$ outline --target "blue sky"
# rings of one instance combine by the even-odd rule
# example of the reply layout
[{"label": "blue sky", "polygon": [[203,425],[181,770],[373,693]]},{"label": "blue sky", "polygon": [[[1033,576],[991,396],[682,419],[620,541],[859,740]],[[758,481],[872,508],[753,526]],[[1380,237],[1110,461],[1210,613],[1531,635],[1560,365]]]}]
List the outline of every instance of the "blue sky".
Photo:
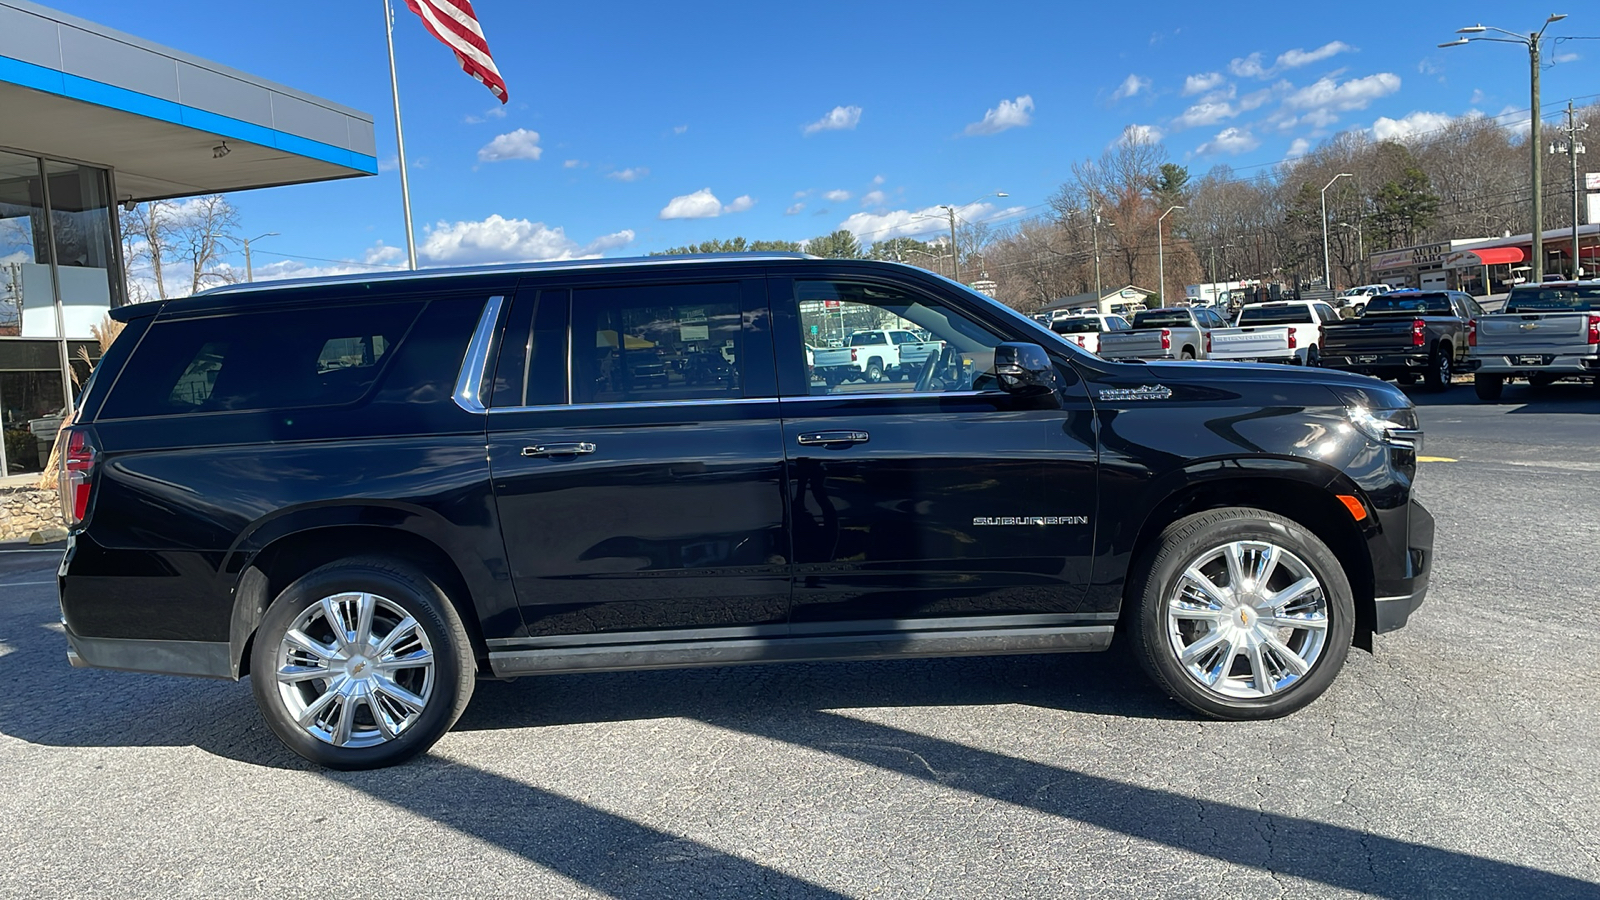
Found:
[{"label": "blue sky", "polygon": [[[1459,26],[1478,23],[1535,31],[1547,13],[1503,3],[1008,3],[662,3],[558,4],[512,0],[476,0],[476,8],[512,98],[503,109],[397,1],[397,44],[418,244],[426,266],[584,255],[633,255],[715,237],[800,240],[848,226],[867,242],[898,234],[936,235],[939,222],[916,215],[939,204],[962,204],[969,220],[1040,213],[1075,161],[1098,155],[1129,126],[1151,128],[1195,175],[1221,162],[1251,174],[1347,128],[1365,128],[1384,136],[1437,127],[1450,117],[1527,109],[1528,57],[1520,46],[1496,43],[1437,50]],[[320,260],[402,263],[404,240],[380,1],[226,5],[190,0],[135,5],[119,0],[53,0],[63,10],[374,114],[383,172],[375,178],[235,194],[248,233],[281,232],[256,245],[258,273],[303,274],[340,268]],[[1543,80],[1545,111],[1600,90],[1600,41],[1554,44]],[[1576,5],[1551,35],[1600,35],[1600,15]]]}]

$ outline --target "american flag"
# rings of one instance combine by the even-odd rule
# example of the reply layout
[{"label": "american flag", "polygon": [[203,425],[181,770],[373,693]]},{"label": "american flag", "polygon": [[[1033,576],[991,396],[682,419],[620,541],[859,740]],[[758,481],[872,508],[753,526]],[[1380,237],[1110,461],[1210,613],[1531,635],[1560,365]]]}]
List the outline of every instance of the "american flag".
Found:
[{"label": "american flag", "polygon": [[464,71],[486,86],[504,104],[509,100],[505,83],[494,62],[470,0],[405,0],[409,9],[420,17],[428,31],[453,50]]}]

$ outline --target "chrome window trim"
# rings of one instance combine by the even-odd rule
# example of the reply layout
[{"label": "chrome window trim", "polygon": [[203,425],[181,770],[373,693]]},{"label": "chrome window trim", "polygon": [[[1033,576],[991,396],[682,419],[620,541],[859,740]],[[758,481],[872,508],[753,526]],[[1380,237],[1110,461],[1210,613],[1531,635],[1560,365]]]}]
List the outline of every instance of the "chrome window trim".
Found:
[{"label": "chrome window trim", "polygon": [[494,407],[486,410],[489,415],[588,409],[620,409],[645,407],[694,406],[770,403],[812,402],[845,399],[861,399],[1001,396],[1002,391],[966,391],[959,392],[859,393],[833,395],[789,397],[712,398],[680,400],[646,400],[583,404],[577,403],[508,407]]},{"label": "chrome window trim", "polygon": [[783,402],[813,402],[839,400],[872,399],[925,398],[931,397],[954,398],[1004,395],[1003,391],[963,391],[941,392],[937,391],[881,392],[859,392],[825,395],[809,395],[779,398]]},{"label": "chrome window trim", "polygon": [[454,402],[467,413],[482,414],[487,411],[482,402],[481,393],[483,382],[487,374],[488,354],[497,327],[504,296],[492,296],[487,301],[463,360],[453,394]]}]

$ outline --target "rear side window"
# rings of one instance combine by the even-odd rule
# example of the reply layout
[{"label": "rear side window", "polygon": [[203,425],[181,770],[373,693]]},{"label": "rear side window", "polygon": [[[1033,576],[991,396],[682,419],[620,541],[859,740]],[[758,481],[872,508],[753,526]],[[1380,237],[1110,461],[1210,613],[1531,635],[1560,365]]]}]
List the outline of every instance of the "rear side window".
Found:
[{"label": "rear side window", "polygon": [[100,416],[109,419],[211,412],[340,405],[354,402],[366,395],[425,304],[421,302],[343,305],[155,322],[121,372]]},{"label": "rear side window", "polygon": [[720,283],[638,286],[574,290],[572,302],[572,402],[576,404],[742,398],[743,320],[740,311],[740,286],[734,282]]}]

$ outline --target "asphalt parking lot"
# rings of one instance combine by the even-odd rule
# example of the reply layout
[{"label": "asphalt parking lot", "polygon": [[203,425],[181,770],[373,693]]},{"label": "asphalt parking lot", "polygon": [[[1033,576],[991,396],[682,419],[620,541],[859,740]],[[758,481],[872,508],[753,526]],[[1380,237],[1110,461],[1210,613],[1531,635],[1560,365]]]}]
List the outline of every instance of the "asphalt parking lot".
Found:
[{"label": "asphalt parking lot", "polygon": [[315,771],[280,747],[256,716],[247,685],[68,668],[51,581],[58,554],[0,545],[0,845],[0,895],[231,897],[235,896],[994,897],[1600,897],[1600,719],[1596,715],[1600,636],[1600,391],[1561,384],[1538,394],[1512,386],[1500,405],[1479,405],[1465,386],[1438,397],[1416,392],[1428,438],[1419,492],[1439,520],[1437,567],[1430,598],[1406,630],[1379,638],[1376,655],[1357,652],[1325,698],[1289,719],[1248,725],[1199,721],[1157,693],[1120,654],[827,664],[561,677],[481,684],[462,722],[422,761],[377,773]]}]

